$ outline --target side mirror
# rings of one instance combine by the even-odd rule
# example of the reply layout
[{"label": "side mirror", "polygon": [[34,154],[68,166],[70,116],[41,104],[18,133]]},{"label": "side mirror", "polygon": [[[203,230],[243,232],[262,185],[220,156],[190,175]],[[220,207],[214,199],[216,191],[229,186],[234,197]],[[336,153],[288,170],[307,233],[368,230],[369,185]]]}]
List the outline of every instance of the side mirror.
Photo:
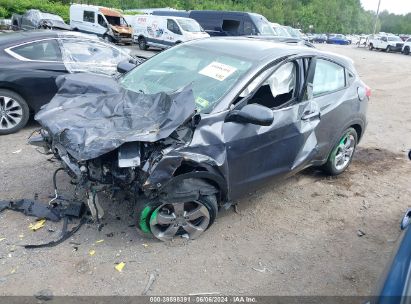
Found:
[{"label": "side mirror", "polygon": [[257,104],[249,104],[245,106],[240,110],[234,110],[229,113],[228,114],[225,120],[226,122],[247,123],[263,126],[267,126],[271,125],[274,120],[274,116],[272,110],[267,107]]},{"label": "side mirror", "polygon": [[136,64],[131,63],[129,60],[124,60],[120,62],[119,62],[117,66],[117,71],[122,74],[124,74],[130,71],[137,66],[136,65]]}]

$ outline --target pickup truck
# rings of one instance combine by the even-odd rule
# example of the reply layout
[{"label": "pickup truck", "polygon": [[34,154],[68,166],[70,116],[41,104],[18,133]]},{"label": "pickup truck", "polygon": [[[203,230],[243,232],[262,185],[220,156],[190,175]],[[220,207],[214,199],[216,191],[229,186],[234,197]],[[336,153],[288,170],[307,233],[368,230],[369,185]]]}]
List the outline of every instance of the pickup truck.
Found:
[{"label": "pickup truck", "polygon": [[369,42],[369,49],[371,50],[375,49],[384,50],[387,52],[391,52],[392,51],[397,52],[401,52],[403,47],[404,43],[400,37],[392,35],[393,36],[389,35],[385,36],[371,36]]},{"label": "pickup truck", "polygon": [[11,22],[12,22],[12,26],[13,30],[24,30],[43,29],[47,29],[70,30],[71,29],[69,25],[67,25],[61,17],[50,13],[45,13],[35,9],[31,9],[27,11],[23,15],[13,14]]}]

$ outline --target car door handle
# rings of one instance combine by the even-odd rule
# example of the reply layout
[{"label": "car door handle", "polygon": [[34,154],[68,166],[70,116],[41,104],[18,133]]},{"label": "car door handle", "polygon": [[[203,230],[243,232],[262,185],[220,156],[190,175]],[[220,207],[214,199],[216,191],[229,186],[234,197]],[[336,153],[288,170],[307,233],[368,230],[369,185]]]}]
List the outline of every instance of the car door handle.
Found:
[{"label": "car door handle", "polygon": [[309,112],[311,113],[307,113],[302,116],[301,119],[305,121],[308,120],[312,120],[310,119],[316,118],[320,119],[321,115],[320,112]]}]

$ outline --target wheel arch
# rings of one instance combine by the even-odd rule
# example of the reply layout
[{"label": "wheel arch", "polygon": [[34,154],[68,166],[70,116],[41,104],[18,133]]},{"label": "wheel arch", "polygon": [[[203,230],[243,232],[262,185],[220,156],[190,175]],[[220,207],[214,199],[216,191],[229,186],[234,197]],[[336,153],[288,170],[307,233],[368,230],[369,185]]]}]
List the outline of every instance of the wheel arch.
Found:
[{"label": "wheel arch", "polygon": [[14,86],[13,85],[8,83],[0,82],[0,90],[7,90],[12,92],[22,97],[26,103],[29,108],[30,112],[34,112],[34,110],[31,105],[28,98],[27,97],[23,92],[19,90]]},{"label": "wheel arch", "polygon": [[357,123],[350,126],[350,127],[354,128],[357,133],[358,141],[359,142],[362,137],[363,131],[363,127],[359,124]]},{"label": "wheel arch", "polygon": [[206,164],[198,164],[193,162],[187,161],[183,161],[180,165],[174,172],[173,177],[159,188],[159,192],[163,191],[168,188],[172,188],[178,183],[185,179],[197,179],[205,181],[216,189],[217,193],[217,197],[218,205],[221,205],[228,201],[228,188],[226,180],[222,176],[216,168],[210,165]]}]

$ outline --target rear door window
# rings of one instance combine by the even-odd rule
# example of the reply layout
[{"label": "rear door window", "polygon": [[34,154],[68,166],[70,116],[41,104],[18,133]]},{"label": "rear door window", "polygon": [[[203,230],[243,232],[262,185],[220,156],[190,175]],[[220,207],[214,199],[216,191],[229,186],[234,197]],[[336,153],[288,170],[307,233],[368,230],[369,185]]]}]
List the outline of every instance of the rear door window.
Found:
[{"label": "rear door window", "polygon": [[314,78],[313,83],[313,97],[333,92],[341,89],[345,87],[346,83],[345,76],[345,69],[341,66],[335,63],[322,59],[318,59],[316,63]]},{"label": "rear door window", "polygon": [[84,11],[83,14],[83,20],[86,22],[95,23],[95,13],[92,11]]},{"label": "rear door window", "polygon": [[74,39],[62,39],[63,49],[65,57],[65,61],[77,62],[98,63],[104,64],[108,61],[113,58],[117,58],[123,55],[118,49],[97,42],[91,41],[81,41]]},{"label": "rear door window", "polygon": [[239,30],[240,24],[241,22],[237,20],[224,19],[223,21],[222,28],[223,31],[228,33],[231,35],[239,35]]},{"label": "rear door window", "polygon": [[[55,39],[47,40],[34,42],[9,49],[14,55],[17,59],[23,60],[46,61],[61,61],[62,59],[61,51],[57,42]],[[15,56],[16,54],[19,56]]]}]

